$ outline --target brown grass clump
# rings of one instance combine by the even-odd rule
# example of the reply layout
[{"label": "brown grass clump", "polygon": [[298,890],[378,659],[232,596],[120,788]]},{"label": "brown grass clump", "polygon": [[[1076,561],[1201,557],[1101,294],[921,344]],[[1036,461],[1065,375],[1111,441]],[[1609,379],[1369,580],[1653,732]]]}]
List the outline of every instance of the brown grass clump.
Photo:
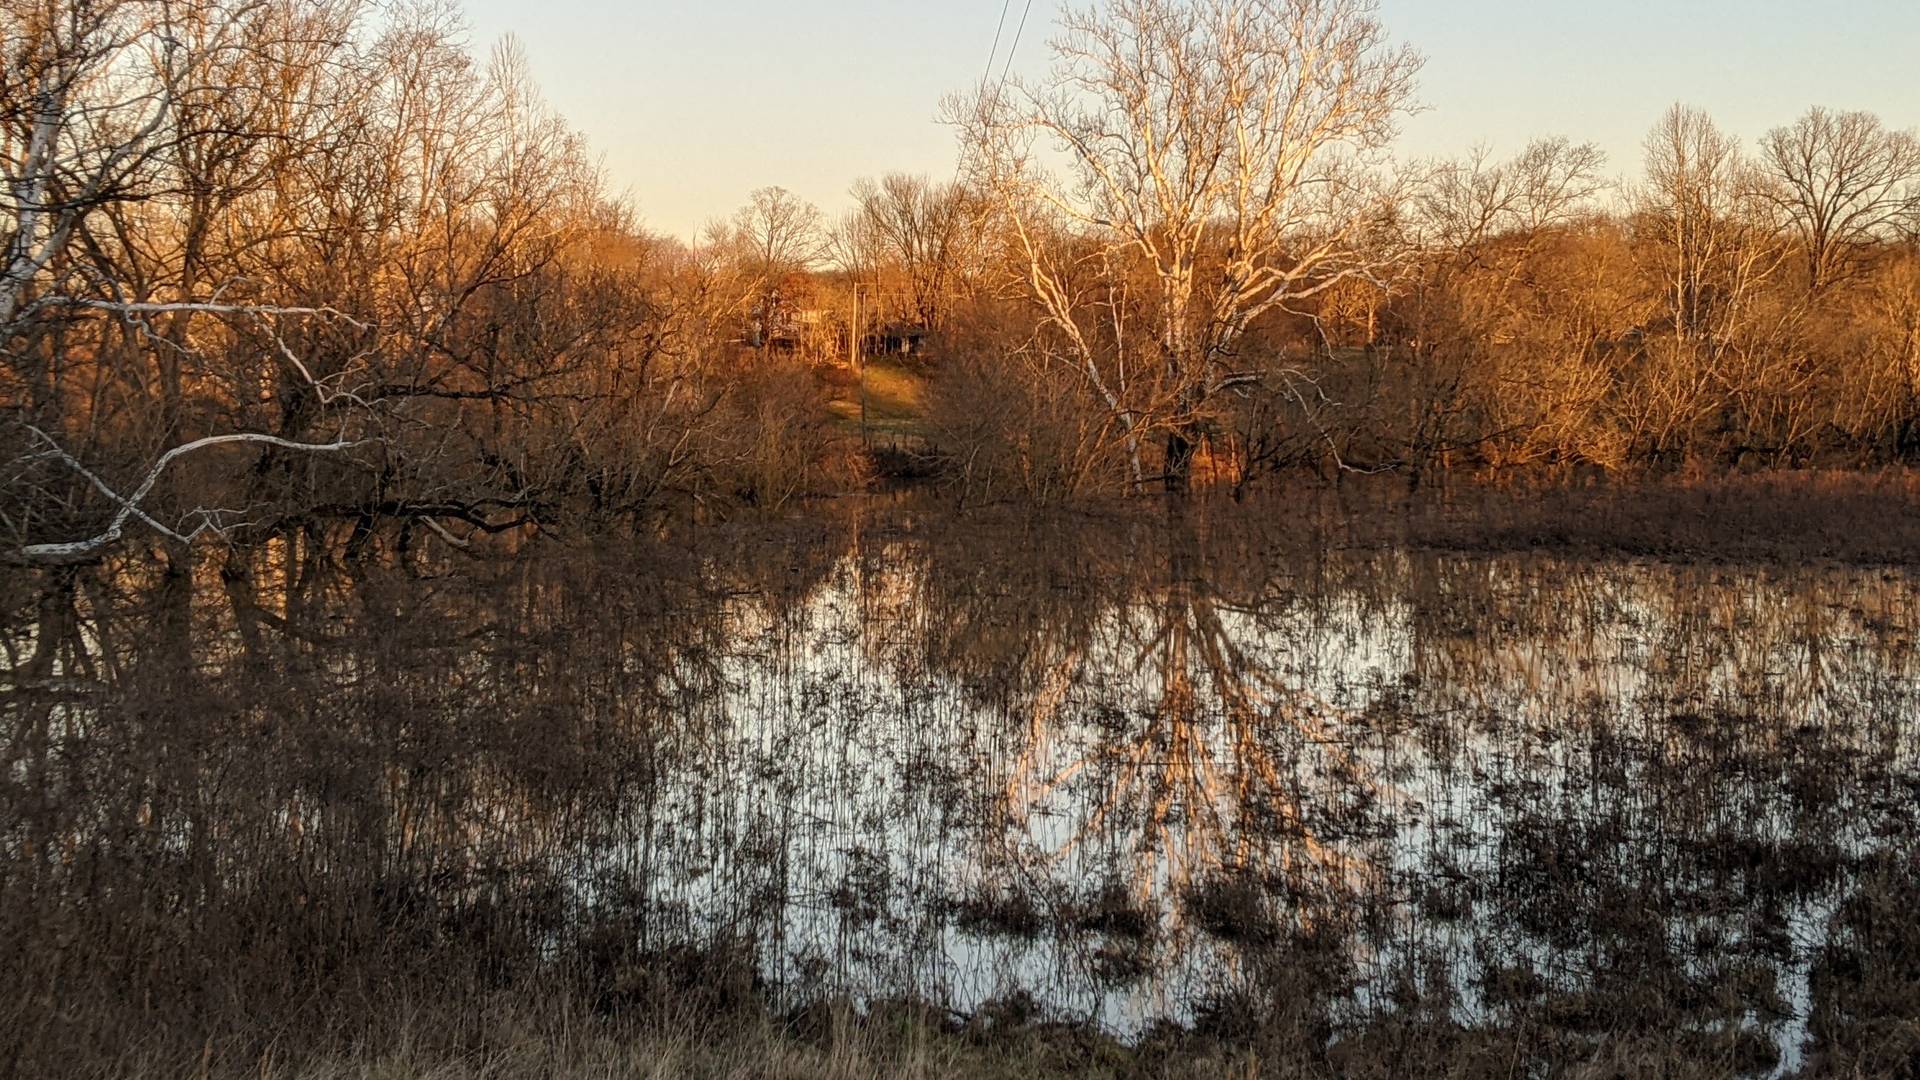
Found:
[{"label": "brown grass clump", "polygon": [[[1386,516],[1404,521],[1404,539],[1413,545],[1476,552],[1556,550],[1677,560],[1698,559],[1750,562],[1817,561],[1857,565],[1903,565],[1920,559],[1920,471],[1890,470],[1876,473],[1782,472],[1580,486],[1518,487],[1466,487],[1396,503],[1400,511]],[[1346,495],[1346,514],[1366,518],[1365,499],[1381,499],[1376,489],[1363,496]]]}]

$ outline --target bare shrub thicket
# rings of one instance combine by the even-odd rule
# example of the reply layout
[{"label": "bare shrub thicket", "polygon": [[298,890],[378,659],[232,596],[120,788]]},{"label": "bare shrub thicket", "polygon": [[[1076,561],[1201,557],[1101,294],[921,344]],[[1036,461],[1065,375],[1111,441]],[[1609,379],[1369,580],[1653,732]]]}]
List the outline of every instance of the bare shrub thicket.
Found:
[{"label": "bare shrub thicket", "polygon": [[1061,362],[1053,343],[1044,336],[1023,340],[1005,331],[1012,318],[991,318],[956,329],[932,386],[928,407],[930,432],[965,500],[1009,498],[1045,503],[1122,490],[1128,467],[1127,430],[1079,375]]}]

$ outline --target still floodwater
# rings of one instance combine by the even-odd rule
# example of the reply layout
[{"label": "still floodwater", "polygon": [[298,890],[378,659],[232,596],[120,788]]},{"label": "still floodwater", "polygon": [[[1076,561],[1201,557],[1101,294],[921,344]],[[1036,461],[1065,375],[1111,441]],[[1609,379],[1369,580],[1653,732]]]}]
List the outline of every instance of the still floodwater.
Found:
[{"label": "still floodwater", "polygon": [[612,1007],[664,966],[735,959],[778,1009],[837,995],[1086,1020],[1132,1038],[1163,1023],[1357,1041],[1382,1024],[1549,1027],[1573,1040],[1632,1025],[1736,1048],[1755,1070],[1790,1068],[1913,1018],[1920,837],[1920,593],[1906,571],[1745,567],[1341,548],[1254,520],[917,520],[898,512],[854,522],[715,532],[678,546],[422,571],[338,562],[297,543],[180,575],[82,575],[8,596],[3,943],[34,976],[131,992],[191,955],[195,972],[172,980],[272,998],[269,986],[414,966],[481,980],[565,961]]}]

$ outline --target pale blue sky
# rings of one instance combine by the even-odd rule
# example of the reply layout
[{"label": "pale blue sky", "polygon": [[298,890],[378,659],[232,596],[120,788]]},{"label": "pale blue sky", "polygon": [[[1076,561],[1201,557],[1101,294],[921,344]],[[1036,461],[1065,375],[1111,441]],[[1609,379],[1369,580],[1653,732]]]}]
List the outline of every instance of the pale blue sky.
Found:
[{"label": "pale blue sky", "polygon": [[[683,236],[744,202],[752,188],[778,183],[837,214],[855,177],[897,170],[947,175],[955,163],[952,133],[934,120],[940,98],[981,78],[1001,11],[1000,0],[627,0],[466,0],[477,47],[509,32],[520,37],[547,97],[594,145],[616,187],[627,190],[649,227]],[[1481,140],[1506,153],[1538,134],[1562,134],[1601,145],[1615,174],[1638,172],[1640,141],[1661,110],[1677,99],[1703,107],[1747,142],[1814,105],[1873,110],[1895,127],[1920,126],[1920,0],[1669,0],[1456,0],[1382,0],[1382,19],[1393,34],[1427,55],[1419,96],[1428,110],[1406,122],[1398,152],[1406,156],[1452,155]],[[1014,69],[1042,66],[1061,0],[1034,0]],[[1002,57],[1024,3],[1012,0]]]}]

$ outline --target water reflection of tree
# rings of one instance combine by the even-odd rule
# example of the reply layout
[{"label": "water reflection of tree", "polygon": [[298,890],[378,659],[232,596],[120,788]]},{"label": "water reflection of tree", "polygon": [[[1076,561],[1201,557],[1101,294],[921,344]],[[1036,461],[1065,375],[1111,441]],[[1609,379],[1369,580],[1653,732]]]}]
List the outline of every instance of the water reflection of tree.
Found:
[{"label": "water reflection of tree", "polygon": [[952,553],[936,548],[924,570],[940,659],[965,682],[993,678],[1001,693],[984,699],[1012,721],[1001,776],[1004,840],[996,858],[1045,896],[1060,873],[1086,875],[1097,885],[1121,884],[1133,904],[1179,917],[1200,891],[1231,882],[1288,894],[1300,920],[1345,889],[1367,860],[1354,840],[1384,784],[1352,750],[1334,704],[1279,665],[1292,608],[1280,600],[1301,583],[1265,545],[1237,535],[1213,550],[1204,518],[1177,512],[1158,520],[1058,522],[1033,529],[1023,572],[1001,553],[980,553],[975,574],[956,578]]}]

